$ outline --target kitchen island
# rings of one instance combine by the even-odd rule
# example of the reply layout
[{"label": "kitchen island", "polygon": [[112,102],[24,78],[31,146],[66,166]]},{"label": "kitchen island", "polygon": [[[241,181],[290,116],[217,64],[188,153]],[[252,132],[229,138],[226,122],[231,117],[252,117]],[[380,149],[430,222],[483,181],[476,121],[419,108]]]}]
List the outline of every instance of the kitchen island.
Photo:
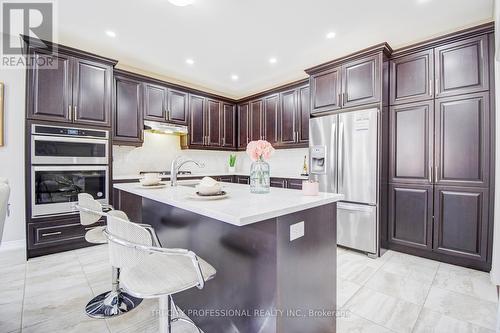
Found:
[{"label": "kitchen island", "polygon": [[114,189],[128,199],[117,207],[132,216],[135,209],[141,209],[142,222],[151,224],[156,231],[163,247],[177,247],[191,250],[214,266],[218,274],[201,290],[193,289],[175,295],[176,302],[196,323],[204,332],[240,332],[244,333],[267,332],[335,332],[336,284],[336,202],[342,199],[342,195],[322,193],[314,197],[303,196],[301,191],[276,188],[272,188],[270,194],[251,194],[248,185],[224,183],[224,189],[230,196],[222,200],[204,201],[190,198],[195,191],[191,184],[155,189],[147,189],[136,183],[114,184]]}]

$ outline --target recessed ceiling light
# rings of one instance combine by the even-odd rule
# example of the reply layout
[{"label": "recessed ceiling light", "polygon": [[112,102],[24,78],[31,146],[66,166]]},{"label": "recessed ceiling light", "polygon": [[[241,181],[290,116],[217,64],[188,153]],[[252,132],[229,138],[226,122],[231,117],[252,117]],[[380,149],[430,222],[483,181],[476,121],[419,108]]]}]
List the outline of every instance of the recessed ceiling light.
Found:
[{"label": "recessed ceiling light", "polygon": [[332,39],[336,37],[336,33],[334,32],[329,32],[326,34],[326,38],[328,39]]},{"label": "recessed ceiling light", "polygon": [[233,75],[232,73],[231,78],[233,81],[237,81],[239,79],[238,75],[234,74]]},{"label": "recessed ceiling light", "polygon": [[194,3],[194,0],[169,0],[170,3],[176,6],[178,6],[182,7],[190,5]]},{"label": "recessed ceiling light", "polygon": [[429,0],[417,0],[417,3],[421,4],[426,3],[431,1]]},{"label": "recessed ceiling light", "polygon": [[114,38],[116,37],[116,33],[114,31],[108,30],[106,32],[107,37],[108,36]]},{"label": "recessed ceiling light", "polygon": [[190,65],[193,65],[194,64],[194,60],[191,58],[187,58],[185,62]]},{"label": "recessed ceiling light", "polygon": [[269,59],[269,63],[274,64],[278,61],[277,60],[275,57],[272,57]]}]

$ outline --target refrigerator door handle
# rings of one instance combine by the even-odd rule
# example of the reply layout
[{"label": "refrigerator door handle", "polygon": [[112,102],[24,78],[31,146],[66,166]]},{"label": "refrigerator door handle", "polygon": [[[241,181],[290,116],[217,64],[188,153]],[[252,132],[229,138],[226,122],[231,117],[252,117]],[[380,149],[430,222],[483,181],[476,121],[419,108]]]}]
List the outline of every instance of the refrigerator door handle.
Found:
[{"label": "refrigerator door handle", "polygon": [[340,194],[343,190],[344,184],[344,149],[344,124],[345,123],[341,122],[339,128],[339,143],[338,164],[338,191]]}]

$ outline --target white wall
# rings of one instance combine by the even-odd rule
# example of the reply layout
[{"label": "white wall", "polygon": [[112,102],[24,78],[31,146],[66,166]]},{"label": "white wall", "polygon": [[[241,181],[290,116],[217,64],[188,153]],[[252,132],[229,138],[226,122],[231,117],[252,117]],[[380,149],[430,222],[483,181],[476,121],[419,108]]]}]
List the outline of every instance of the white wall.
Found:
[{"label": "white wall", "polygon": [[[181,155],[205,162],[205,168],[202,170],[192,164],[187,164],[182,170],[190,170],[195,173],[198,172],[212,172],[216,173],[227,172],[229,155],[235,152],[219,151],[191,150],[181,150],[179,137],[174,135],[155,134],[146,132],[143,146],[139,147],[113,146],[113,153],[114,157],[113,164],[113,170],[114,176],[125,175],[136,175],[141,171],[162,171],[169,170],[171,161],[177,156]],[[301,174],[304,155],[308,155],[308,151],[305,147],[301,149],[295,149],[277,150],[269,162],[271,169],[271,175],[286,177],[293,177]],[[251,161],[248,157],[245,152],[236,152],[237,156],[236,168],[237,172],[249,173]]]},{"label": "white wall", "polygon": [[3,246],[8,245],[4,242],[16,241],[25,239],[25,196],[24,183],[24,136],[25,102],[25,71],[20,69],[0,69],[0,81],[5,84],[4,99],[5,122],[4,147],[0,147],[0,177],[6,177],[9,181],[11,186],[10,209],[10,215],[7,219],[3,234]]}]

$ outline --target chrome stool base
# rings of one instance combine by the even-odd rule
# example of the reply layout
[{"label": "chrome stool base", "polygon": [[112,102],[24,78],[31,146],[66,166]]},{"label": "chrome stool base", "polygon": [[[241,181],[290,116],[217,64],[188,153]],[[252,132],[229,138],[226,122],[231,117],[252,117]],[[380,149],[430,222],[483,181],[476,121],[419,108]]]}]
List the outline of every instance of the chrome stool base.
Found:
[{"label": "chrome stool base", "polygon": [[142,299],[134,297],[120,290],[116,291],[111,291],[100,294],[91,300],[87,305],[85,311],[87,315],[93,318],[103,319],[106,318],[115,317],[128,312],[138,306],[142,301]]}]

